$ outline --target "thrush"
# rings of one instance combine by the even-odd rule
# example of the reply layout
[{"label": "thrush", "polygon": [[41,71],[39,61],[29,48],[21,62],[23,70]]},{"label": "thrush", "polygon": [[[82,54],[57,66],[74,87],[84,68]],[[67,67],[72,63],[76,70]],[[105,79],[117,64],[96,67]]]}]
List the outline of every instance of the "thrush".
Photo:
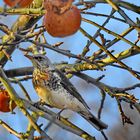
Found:
[{"label": "thrush", "polygon": [[45,56],[40,54],[36,54],[38,55],[25,55],[26,57],[30,59],[32,63],[34,68],[33,73],[33,80],[32,78],[33,85],[38,95],[42,101],[51,106],[62,110],[67,109],[74,111],[81,115],[84,118],[93,126],[98,130],[106,129],[107,127],[107,125],[103,122],[94,116],[89,110],[89,108],[87,104],[77,90],[72,84],[61,71],[56,68],[51,62],[48,57]]}]

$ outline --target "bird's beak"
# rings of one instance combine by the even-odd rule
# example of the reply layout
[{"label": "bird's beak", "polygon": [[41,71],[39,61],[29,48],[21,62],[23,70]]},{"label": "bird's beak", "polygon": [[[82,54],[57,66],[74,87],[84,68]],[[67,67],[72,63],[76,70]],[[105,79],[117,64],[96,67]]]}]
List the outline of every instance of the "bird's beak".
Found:
[{"label": "bird's beak", "polygon": [[25,54],[24,56],[31,60],[33,59],[33,56]]}]

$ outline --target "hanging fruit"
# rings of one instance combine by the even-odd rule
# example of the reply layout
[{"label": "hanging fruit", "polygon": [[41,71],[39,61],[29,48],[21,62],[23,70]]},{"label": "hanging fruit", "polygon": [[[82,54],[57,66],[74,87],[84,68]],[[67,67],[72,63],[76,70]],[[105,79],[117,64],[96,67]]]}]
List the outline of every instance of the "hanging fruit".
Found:
[{"label": "hanging fruit", "polygon": [[4,0],[5,4],[6,4],[11,7],[18,7],[22,8],[26,7],[31,4],[33,0]]},{"label": "hanging fruit", "polygon": [[44,16],[44,20],[43,23],[47,32],[51,35],[55,37],[65,37],[74,34],[80,28],[81,20],[81,16],[80,11],[77,7],[72,5],[73,0],[46,0],[44,3],[44,7],[46,10],[46,12]]},{"label": "hanging fruit", "polygon": [[[0,111],[3,112],[9,112],[13,110],[14,110],[14,109],[16,106],[16,104],[12,101],[11,106],[10,104],[10,98],[7,91],[4,89],[0,89]],[[11,107],[11,108],[10,110],[10,105]]]}]

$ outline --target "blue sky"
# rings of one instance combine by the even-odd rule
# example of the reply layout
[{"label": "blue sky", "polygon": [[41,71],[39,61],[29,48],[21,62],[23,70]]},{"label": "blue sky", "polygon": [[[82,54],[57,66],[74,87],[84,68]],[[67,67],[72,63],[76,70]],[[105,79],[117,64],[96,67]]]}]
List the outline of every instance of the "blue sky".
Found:
[{"label": "blue sky", "polygon": [[[130,73],[124,70],[122,70],[108,66],[104,72],[96,71],[86,71],[86,73],[95,78],[97,78],[103,74],[107,76],[101,81],[107,84],[112,86],[123,87],[131,85],[138,82],[137,78],[132,77]],[[77,88],[80,93],[86,101],[91,108],[91,110],[95,115],[99,105],[101,98],[99,91],[95,86],[89,85],[85,82],[74,76],[71,80]],[[51,37],[48,33],[44,33],[49,43],[52,44],[63,41],[65,43],[60,47],[63,49],[69,49],[72,53],[76,54],[80,54],[86,44],[87,38],[85,37],[78,31],[77,33],[71,36],[64,38],[55,38]],[[114,125],[119,123],[121,126],[121,120],[119,115],[116,101],[107,96],[102,117],[102,120],[106,122],[109,126],[108,130],[105,132],[109,132]],[[27,125],[28,121],[27,120],[18,109],[15,109],[16,115],[12,115],[9,113],[0,113],[0,118],[6,122],[10,125],[15,129],[20,132],[24,130],[25,132]],[[102,136],[88,123],[78,115],[75,113],[70,112],[72,111],[68,111],[64,114],[70,116],[70,120],[72,121],[81,128],[93,135],[102,140]],[[24,57],[22,52],[16,50],[12,56],[13,62],[8,62],[5,67],[5,69],[17,68],[25,66],[31,66],[31,62]],[[70,140],[72,136],[75,140],[80,140],[80,138],[71,133],[65,131],[58,127],[52,126],[48,132],[48,134],[54,138],[55,140],[64,139]],[[73,63],[76,59],[70,59],[67,57],[47,49],[47,55],[53,62],[57,62],[66,61],[69,63]],[[107,28],[115,32],[120,33],[124,31],[128,26],[121,24],[115,20],[111,20],[106,27]],[[130,58],[126,60],[122,60],[129,66],[133,66],[133,69],[138,70],[140,63],[136,60],[140,60],[140,56],[138,55]],[[111,7],[103,4],[99,4],[90,11],[94,12],[108,14],[111,12]],[[33,89],[31,81],[27,82],[23,82],[23,83],[33,100],[36,101],[38,100],[38,97]],[[115,54],[131,47],[122,41],[120,41],[111,48],[115,50]],[[0,20],[10,27],[15,20],[16,20],[17,16],[12,16],[2,17],[1,15]],[[88,33],[92,35],[96,32],[97,28],[86,23],[82,22],[81,27],[83,27]],[[82,15],[82,16],[92,20],[100,25],[107,19],[103,17],[99,17]],[[0,126],[1,131],[0,132],[0,138],[4,140],[8,140],[10,137],[10,140],[16,140],[16,137],[10,134],[6,133],[8,135],[3,135],[3,132],[7,132]],[[137,39],[137,32],[133,30],[133,32],[125,37],[133,42]],[[140,17],[139,15],[134,13],[130,11],[125,11],[132,20],[136,22],[136,17]],[[89,55],[95,51],[99,49],[92,43],[90,53],[87,54]],[[14,85],[14,87],[21,97],[24,97],[21,90],[18,86]],[[106,38],[112,40],[114,37],[106,33],[102,32]],[[138,96],[139,88],[133,91],[136,97],[140,98],[139,94]],[[30,43],[22,43],[19,47],[27,47]],[[47,124],[47,120],[41,119],[40,118],[39,123]],[[140,5],[139,0],[135,0],[134,4]],[[122,18],[119,14],[115,13],[115,16]],[[42,24],[42,18],[37,24]],[[132,0],[125,0],[128,2],[133,2]],[[82,87],[83,85],[87,85],[83,88]],[[66,136],[63,139],[62,136]],[[2,4],[2,0],[0,3]]]}]

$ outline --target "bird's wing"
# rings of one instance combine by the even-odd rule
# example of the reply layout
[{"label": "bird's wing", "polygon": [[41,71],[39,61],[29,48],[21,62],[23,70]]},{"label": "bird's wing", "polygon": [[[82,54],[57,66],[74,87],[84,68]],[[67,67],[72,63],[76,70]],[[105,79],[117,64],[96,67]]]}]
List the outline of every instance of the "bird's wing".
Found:
[{"label": "bird's wing", "polygon": [[59,74],[57,75],[59,75],[61,79],[61,83],[64,88],[72,95],[78,99],[86,108],[90,109],[87,104],[79,93],[76,89],[72,84],[60,70],[56,69],[55,71],[57,71],[55,72]]}]

